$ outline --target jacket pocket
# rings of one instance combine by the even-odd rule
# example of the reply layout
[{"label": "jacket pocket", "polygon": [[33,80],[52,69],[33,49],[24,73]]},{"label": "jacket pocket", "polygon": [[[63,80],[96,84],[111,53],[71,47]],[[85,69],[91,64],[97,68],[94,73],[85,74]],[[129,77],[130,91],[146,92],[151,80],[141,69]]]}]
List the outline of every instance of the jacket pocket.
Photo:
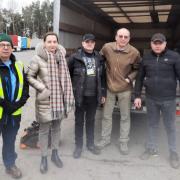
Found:
[{"label": "jacket pocket", "polygon": [[73,75],[76,76],[80,76],[82,73],[82,69],[80,68],[75,68],[73,72]]},{"label": "jacket pocket", "polygon": [[49,98],[51,94],[50,90],[46,88],[43,90],[43,91],[37,94],[37,100],[40,101],[44,100],[49,99]]},{"label": "jacket pocket", "polygon": [[143,84],[147,91],[150,92],[154,92],[155,89],[153,88],[155,88],[154,84],[155,86],[154,81],[154,80],[150,78],[145,78]]},{"label": "jacket pocket", "polygon": [[145,87],[148,87],[149,83],[149,78],[145,78],[143,84]]}]

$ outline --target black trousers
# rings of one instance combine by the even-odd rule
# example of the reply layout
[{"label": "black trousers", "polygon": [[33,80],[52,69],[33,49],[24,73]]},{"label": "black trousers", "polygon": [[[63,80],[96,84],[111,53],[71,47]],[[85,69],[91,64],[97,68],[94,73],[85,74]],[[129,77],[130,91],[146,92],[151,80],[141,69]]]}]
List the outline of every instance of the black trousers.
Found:
[{"label": "black trousers", "polygon": [[75,115],[75,143],[77,147],[82,148],[83,144],[83,134],[84,124],[85,122],[86,132],[86,141],[87,139],[86,145],[89,146],[94,145],[94,127],[95,117],[97,106],[97,99],[96,95],[95,97],[88,96],[84,96],[83,101],[81,106],[76,106]]}]

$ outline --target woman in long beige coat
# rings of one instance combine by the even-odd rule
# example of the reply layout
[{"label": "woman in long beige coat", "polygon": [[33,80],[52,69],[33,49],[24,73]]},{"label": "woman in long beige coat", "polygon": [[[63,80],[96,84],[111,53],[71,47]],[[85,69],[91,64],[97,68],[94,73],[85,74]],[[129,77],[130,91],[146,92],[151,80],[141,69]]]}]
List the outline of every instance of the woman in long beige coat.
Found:
[{"label": "woman in long beige coat", "polygon": [[52,32],[48,32],[44,37],[44,42],[40,44],[36,47],[36,54],[33,58],[28,68],[27,76],[29,81],[30,85],[36,89],[36,120],[40,123],[39,136],[39,140],[41,152],[41,156],[40,173],[46,173],[48,169],[47,155],[48,153],[48,136],[51,129],[51,143],[52,151],[51,160],[57,167],[62,168],[63,164],[58,154],[58,146],[60,139],[60,124],[62,119],[67,116],[67,115],[74,105],[74,100],[71,82],[65,58],[66,51],[62,46],[58,44],[58,36]]}]

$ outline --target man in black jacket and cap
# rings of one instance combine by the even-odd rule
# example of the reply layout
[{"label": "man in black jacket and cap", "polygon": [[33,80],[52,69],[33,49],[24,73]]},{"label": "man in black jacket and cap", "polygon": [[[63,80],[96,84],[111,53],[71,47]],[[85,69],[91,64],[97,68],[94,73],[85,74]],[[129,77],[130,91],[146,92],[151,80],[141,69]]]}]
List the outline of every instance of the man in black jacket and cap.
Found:
[{"label": "man in black jacket and cap", "polygon": [[21,108],[26,102],[29,96],[29,87],[25,77],[24,70],[22,62],[16,60],[15,56],[12,54],[13,50],[13,45],[11,39],[7,34],[1,33],[0,36],[0,133],[2,136],[3,141],[2,154],[4,165],[6,169],[6,173],[10,175],[14,178],[21,178],[22,174],[20,169],[16,166],[15,161],[17,157],[15,150],[15,142],[17,133],[20,126],[21,114],[22,110]]},{"label": "man in black jacket and cap", "polygon": [[167,49],[166,46],[166,38],[162,33],[157,33],[152,36],[151,41],[151,51],[143,57],[139,71],[137,77],[135,85],[135,94],[136,98],[134,103],[137,108],[140,108],[142,104],[141,97],[141,91],[144,83],[146,90],[146,105],[147,109],[148,131],[148,136],[146,149],[144,153],[142,154],[141,159],[145,160],[153,156],[158,155],[157,141],[158,135],[158,127],[160,119],[160,114],[162,114],[163,120],[167,134],[170,156],[170,163],[173,168],[179,168],[179,158],[177,153],[176,142],[175,111],[176,113],[176,91],[177,79],[180,80],[180,57],[177,53]]},{"label": "man in black jacket and cap", "polygon": [[70,57],[68,65],[69,65],[69,69],[72,80],[73,89],[75,100],[75,142],[76,146],[73,154],[74,158],[79,158],[81,155],[83,144],[83,133],[84,121],[86,128],[86,140],[87,138],[86,145],[88,150],[94,154],[99,154],[100,150],[94,145],[94,126],[96,110],[98,105],[105,102],[106,90],[106,83],[105,81],[106,77],[105,75],[104,60],[97,51],[94,50],[95,46],[95,36],[92,34],[84,34],[82,41],[82,47],[74,54]]}]

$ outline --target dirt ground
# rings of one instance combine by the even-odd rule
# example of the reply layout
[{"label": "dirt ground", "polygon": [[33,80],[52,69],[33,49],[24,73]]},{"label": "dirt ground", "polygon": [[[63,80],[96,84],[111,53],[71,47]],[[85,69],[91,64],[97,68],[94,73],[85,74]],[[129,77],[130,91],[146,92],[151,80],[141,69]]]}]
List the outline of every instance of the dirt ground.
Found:
[{"label": "dirt ground", "polygon": [[[47,174],[43,175],[39,172],[40,156],[40,151],[36,149],[21,150],[19,147],[19,141],[24,129],[30,125],[35,118],[35,109],[34,105],[35,95],[34,89],[30,88],[30,94],[31,96],[24,108],[21,125],[17,138],[16,145],[16,150],[18,154],[17,165],[22,169],[23,175],[23,180],[95,180],[180,180],[180,169],[172,169],[169,164],[168,158],[169,158],[166,134],[162,123],[160,124],[159,133],[159,156],[146,161],[143,161],[139,159],[140,154],[144,151],[144,147],[146,135],[146,117],[139,114],[132,115],[132,119],[130,139],[129,146],[130,150],[130,154],[126,156],[121,155],[116,145],[117,141],[119,126],[119,120],[114,120],[112,139],[111,145],[104,149],[100,155],[96,156],[87,151],[85,144],[81,159],[74,159],[72,155],[74,148],[74,116],[72,112],[67,119],[63,120],[61,127],[61,143],[59,150],[64,166],[62,169],[58,169],[51,163],[50,158],[51,151],[49,149],[49,155],[48,160],[49,166],[49,170]],[[23,61],[27,66],[35,51],[24,51],[15,53],[17,57]],[[2,161],[2,157],[0,154],[0,180],[7,180],[12,179],[6,175]],[[177,135],[178,151],[180,155],[180,118],[177,116]],[[96,137],[98,137],[99,131],[99,122],[101,115],[101,111],[97,110]],[[2,140],[0,137],[0,150],[2,147]]]}]

